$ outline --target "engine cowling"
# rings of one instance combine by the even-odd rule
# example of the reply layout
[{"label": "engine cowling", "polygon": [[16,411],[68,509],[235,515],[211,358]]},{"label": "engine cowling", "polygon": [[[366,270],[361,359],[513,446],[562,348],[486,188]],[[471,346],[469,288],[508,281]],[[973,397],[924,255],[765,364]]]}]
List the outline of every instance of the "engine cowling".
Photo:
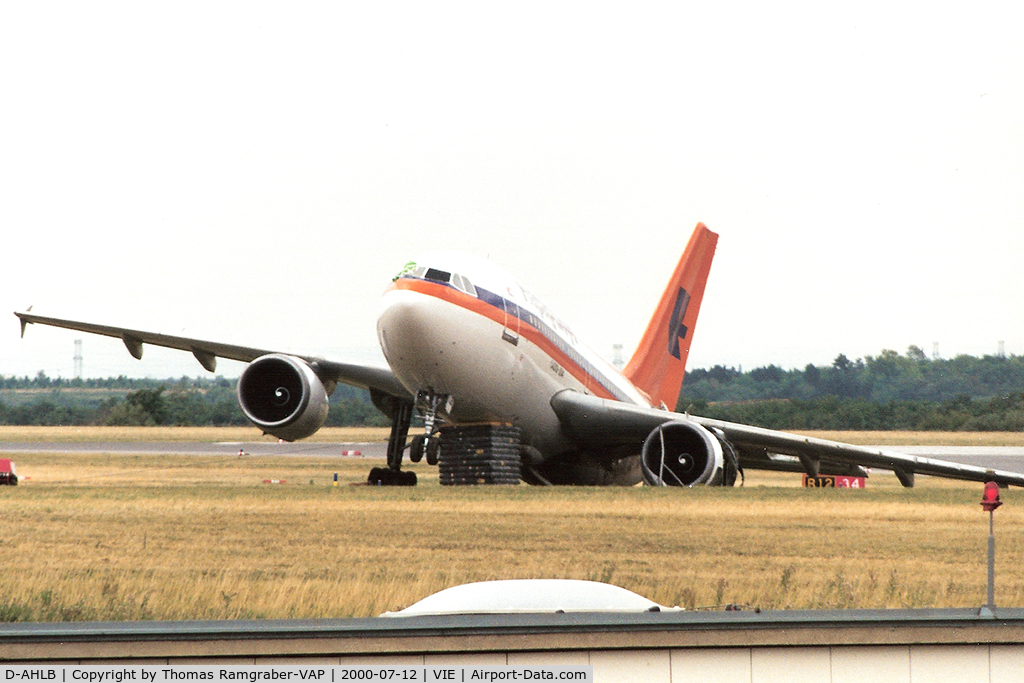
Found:
[{"label": "engine cowling", "polygon": [[664,423],[652,431],[644,442],[641,457],[641,465],[645,481],[650,485],[666,486],[722,485],[724,477],[724,457],[722,444],[712,432],[697,423],[677,421]]},{"label": "engine cowling", "polygon": [[310,436],[322,426],[328,413],[329,398],[324,385],[310,366],[299,358],[281,354],[269,354],[253,360],[240,376],[237,386],[237,397],[241,408],[248,419],[266,433],[287,441],[292,441]]}]

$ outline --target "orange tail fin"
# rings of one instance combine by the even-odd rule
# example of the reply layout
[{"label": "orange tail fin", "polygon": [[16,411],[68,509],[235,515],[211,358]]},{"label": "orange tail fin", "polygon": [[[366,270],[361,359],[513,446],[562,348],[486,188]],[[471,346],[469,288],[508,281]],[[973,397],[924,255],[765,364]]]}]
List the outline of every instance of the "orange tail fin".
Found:
[{"label": "orange tail fin", "polygon": [[636,386],[649,395],[655,405],[663,404],[671,410],[675,409],[682,384],[687,358],[718,237],[702,223],[698,223],[646,330],[636,351],[624,370],[624,375]]}]

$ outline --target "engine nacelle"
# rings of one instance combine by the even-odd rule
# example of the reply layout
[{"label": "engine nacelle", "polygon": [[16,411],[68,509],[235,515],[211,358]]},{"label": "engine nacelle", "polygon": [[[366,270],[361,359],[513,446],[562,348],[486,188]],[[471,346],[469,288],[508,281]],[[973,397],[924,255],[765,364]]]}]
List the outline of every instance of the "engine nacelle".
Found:
[{"label": "engine nacelle", "polygon": [[240,376],[237,386],[237,398],[244,413],[250,421],[265,432],[284,440],[291,441],[308,437],[317,431],[325,422],[328,411],[329,398],[323,384],[308,364],[298,358],[280,354],[269,354],[253,360]]},{"label": "engine nacelle", "polygon": [[650,485],[667,486],[722,485],[724,477],[724,458],[722,444],[712,432],[697,423],[679,421],[665,423],[653,430],[644,442],[641,457],[641,465],[645,481]]}]

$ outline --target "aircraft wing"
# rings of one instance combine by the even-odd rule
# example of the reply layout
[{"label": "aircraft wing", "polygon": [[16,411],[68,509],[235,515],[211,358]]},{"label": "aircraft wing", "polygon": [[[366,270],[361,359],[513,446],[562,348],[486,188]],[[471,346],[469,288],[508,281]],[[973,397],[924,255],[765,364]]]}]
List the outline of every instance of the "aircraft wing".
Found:
[{"label": "aircraft wing", "polygon": [[[211,372],[215,371],[217,358],[249,362],[276,351],[123,328],[42,316],[26,312],[15,312],[21,323],[22,336],[28,324],[41,324],[121,339],[133,357],[141,360],[144,344],[148,344],[191,352],[205,369]],[[404,398],[410,398],[409,393],[389,368],[341,363],[314,356],[296,355],[308,364],[323,381],[333,381],[373,390],[389,395]]]},{"label": "aircraft wing", "polygon": [[859,446],[734,423],[631,405],[565,390],[552,397],[551,404],[566,434],[588,449],[601,449],[636,445],[638,452],[648,435],[667,422],[683,422],[698,425],[731,446],[737,454],[741,468],[779,470],[826,474],[866,474],[863,468],[879,468],[893,471],[904,486],[912,486],[915,473],[981,482],[994,481],[1001,485],[1024,486],[1024,474],[996,470],[904,454],[897,451]]}]

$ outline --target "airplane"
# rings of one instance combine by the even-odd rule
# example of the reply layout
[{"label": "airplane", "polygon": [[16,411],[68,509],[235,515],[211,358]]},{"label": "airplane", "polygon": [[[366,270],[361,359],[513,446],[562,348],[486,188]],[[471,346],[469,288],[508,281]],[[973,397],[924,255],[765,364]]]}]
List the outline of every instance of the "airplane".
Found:
[{"label": "airplane", "polygon": [[[383,295],[376,333],[388,367],[353,364],[312,355],[302,355],[17,312],[23,336],[31,323],[120,338],[132,356],[141,360],[145,343],[191,352],[206,371],[214,372],[218,357],[249,363],[237,382],[237,398],[245,417],[265,433],[290,442],[311,436],[325,423],[329,397],[339,382],[367,389],[375,406],[392,419],[385,467],[373,467],[367,481],[379,485],[416,485],[415,472],[400,469],[406,450],[410,460],[439,466],[441,484],[633,485],[680,486],[742,484],[745,468],[865,477],[869,468],[891,470],[903,486],[912,488],[916,474],[1024,486],[1024,475],[803,436],[674,412],[718,236],[698,222],[634,354],[621,372],[583,344],[556,316],[505,271],[483,259],[452,251],[433,251],[405,264]],[[423,430],[408,438],[414,414],[422,418]]]}]

